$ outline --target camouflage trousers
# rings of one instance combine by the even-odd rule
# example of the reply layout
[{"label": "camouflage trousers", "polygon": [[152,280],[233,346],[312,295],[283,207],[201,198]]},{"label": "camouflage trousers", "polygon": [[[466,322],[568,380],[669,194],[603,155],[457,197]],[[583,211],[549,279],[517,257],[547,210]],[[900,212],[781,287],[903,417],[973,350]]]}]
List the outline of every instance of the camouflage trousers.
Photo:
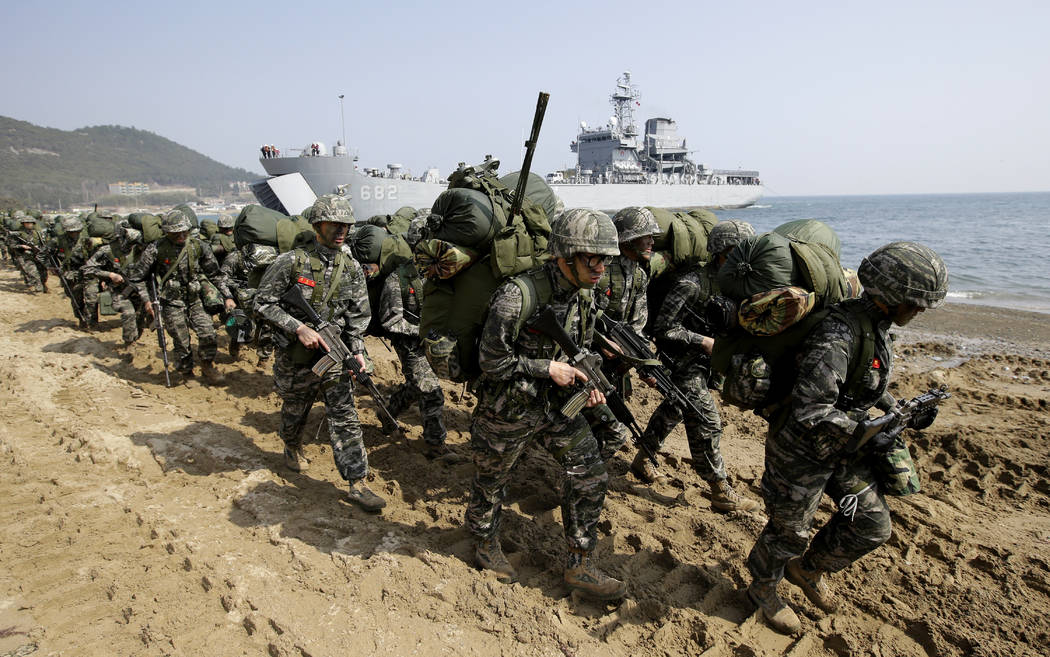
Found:
[{"label": "camouflage trousers", "polygon": [[[767,439],[762,489],[768,520],[749,555],[747,565],[756,582],[777,582],[783,577],[784,567],[790,559],[802,555],[806,569],[820,569],[832,572],[840,570],[881,545],[889,538],[891,531],[890,513],[870,468],[862,461],[820,460],[812,453],[805,438],[796,438],[782,431]],[[819,503],[825,492],[841,505],[845,496],[852,493],[856,496],[856,509],[852,517],[846,517],[840,510],[820,529],[810,545],[810,532]]]},{"label": "camouflage trousers", "polygon": [[444,423],[444,394],[437,377],[426,359],[421,343],[417,338],[391,337],[390,340],[400,360],[405,380],[390,396],[389,407],[391,414],[396,417],[413,403],[417,403],[423,424],[423,439],[429,445],[442,445],[446,442],[447,432]]},{"label": "camouflage trousers", "polygon": [[138,317],[138,310],[132,300],[132,295],[137,296],[131,286],[127,285],[121,289],[111,290],[112,306],[119,314],[122,328],[122,337],[124,344],[131,344],[139,338]]},{"label": "camouflage trousers", "polygon": [[698,414],[689,408],[683,409],[666,398],[661,402],[653,414],[641,439],[654,453],[660,449],[669,434],[684,419],[685,431],[694,469],[700,477],[706,481],[725,480],[727,475],[720,451],[720,441],[722,434],[722,423],[718,408],[706,384],[706,370],[686,377],[674,372],[671,379],[702,413]]},{"label": "camouflage trousers", "polygon": [[286,446],[293,449],[301,447],[303,430],[314,401],[320,395],[324,404],[329,437],[336,466],[343,479],[353,482],[364,478],[368,471],[368,463],[358,416],[354,401],[352,381],[342,379],[342,366],[333,367],[322,379],[312,372],[309,366],[293,364],[286,350],[278,350],[273,369],[275,386],[283,401],[279,434]]},{"label": "camouflage trousers", "polygon": [[85,277],[82,284],[83,306],[85,310],[85,318],[90,326],[94,326],[98,324],[99,310],[99,298],[100,288],[99,281],[93,277]]},{"label": "camouflage trousers", "polygon": [[16,264],[23,275],[23,279],[28,287],[37,292],[44,291],[48,276],[48,271],[46,266],[41,262],[27,254],[22,254],[16,260]]},{"label": "camouflage trousers", "polygon": [[190,328],[196,333],[198,338],[198,350],[201,361],[213,362],[217,349],[217,340],[212,318],[204,309],[200,299],[195,299],[187,306],[174,306],[165,301],[163,305],[163,319],[166,331],[171,336],[176,369],[184,373],[192,370],[194,364],[190,340]]},{"label": "camouflage trousers", "polygon": [[569,547],[590,552],[597,546],[596,528],[604,503],[609,478],[595,440],[582,414],[572,419],[547,417],[541,402],[514,414],[514,418],[500,417],[498,400],[490,405],[484,398],[475,410],[472,425],[471,446],[475,467],[470,499],[466,512],[466,523],[472,535],[480,540],[499,535],[502,506],[511,472],[516,462],[530,443],[535,439],[551,454],[563,469],[561,506],[565,537]]},{"label": "camouflage trousers", "polygon": [[[68,293],[66,287],[63,285],[63,292],[69,299],[74,315],[80,322],[81,318],[86,318],[86,312],[84,306],[84,287],[83,282],[77,273],[72,271],[66,271],[60,274],[68,286]],[[68,296],[71,291],[72,297]]]}]

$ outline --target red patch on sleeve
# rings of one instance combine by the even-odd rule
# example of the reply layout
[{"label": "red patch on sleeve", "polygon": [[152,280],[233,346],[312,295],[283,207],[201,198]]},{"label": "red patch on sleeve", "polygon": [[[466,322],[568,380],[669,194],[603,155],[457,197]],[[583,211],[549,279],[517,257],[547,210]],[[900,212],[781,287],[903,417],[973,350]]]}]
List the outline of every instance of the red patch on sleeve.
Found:
[{"label": "red patch on sleeve", "polygon": [[306,285],[310,287],[315,287],[317,283],[313,280],[305,277],[300,276],[297,280],[297,282]]},{"label": "red patch on sleeve", "polygon": [[169,259],[165,259],[164,262],[164,264],[169,265],[171,264],[171,261]]},{"label": "red patch on sleeve", "polygon": [[878,358],[874,358],[872,364],[872,368],[875,369],[881,369],[881,363],[879,359]]},{"label": "red patch on sleeve", "polygon": [[409,293],[411,294],[415,294],[415,291],[413,287],[410,287],[409,289]]}]

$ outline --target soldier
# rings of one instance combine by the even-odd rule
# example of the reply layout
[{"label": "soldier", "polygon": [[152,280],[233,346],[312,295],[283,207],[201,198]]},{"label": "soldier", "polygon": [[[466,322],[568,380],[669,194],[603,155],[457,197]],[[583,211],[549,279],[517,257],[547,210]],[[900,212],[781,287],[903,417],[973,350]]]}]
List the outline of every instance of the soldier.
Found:
[{"label": "soldier", "polygon": [[[648,318],[648,309],[646,293],[649,277],[645,270],[652,254],[654,239],[661,231],[652,212],[645,207],[627,207],[616,213],[612,219],[618,232],[619,254],[612,259],[595,289],[597,307],[610,318],[628,325],[639,335],[643,335]],[[603,458],[607,463],[629,438],[630,434],[626,427],[615,419],[606,405],[586,411]],[[629,374],[620,374],[615,366],[615,354],[607,353],[604,368],[610,380],[614,382],[621,396],[625,398],[631,394]]]},{"label": "soldier", "polygon": [[[713,344],[713,337],[702,334],[688,309],[699,310],[718,292],[714,277],[733,246],[755,232],[747,222],[726,221],[715,225],[708,238],[709,252],[714,256],[711,262],[687,272],[676,280],[667,295],[654,324],[657,345],[665,356],[671,372],[672,380],[701,412],[697,413],[690,408],[681,408],[670,399],[665,399],[654,412],[641,439],[655,454],[675,426],[684,420],[686,434],[694,470],[710,485],[712,508],[725,511],[750,511],[758,508],[758,502],[739,496],[729,483],[720,450],[722,423],[717,406],[707,386],[709,358]],[[632,471],[641,479],[650,483],[664,478],[640,451],[632,464]]]},{"label": "soldier", "polygon": [[[594,210],[567,210],[554,224],[550,240],[551,260],[539,268],[513,278],[494,292],[479,343],[480,378],[477,385],[479,402],[473,413],[471,445],[476,468],[465,522],[475,540],[475,560],[480,567],[495,572],[502,582],[512,582],[518,577],[502,551],[499,536],[502,503],[512,468],[531,441],[537,440],[563,468],[562,516],[569,553],[563,579],[569,587],[600,599],[620,599],[627,591],[624,583],[599,572],[594,566],[591,555],[596,546],[596,530],[608,484],[608,475],[596,441],[582,414],[567,418],[559,410],[576,391],[575,382],[587,380],[584,372],[554,358],[561,352],[550,338],[524,327],[539,310],[549,305],[566,331],[581,348],[589,347],[593,333],[594,304],[591,292],[611,258],[619,253],[616,230],[607,215]],[[605,402],[603,394],[592,390],[587,405],[593,407]]]},{"label": "soldier", "polygon": [[[224,260],[220,268],[226,279],[228,288],[233,295],[238,308],[243,309],[250,318],[254,316],[253,306],[258,284],[266,267],[276,259],[276,248],[249,243],[242,248],[233,250]],[[255,321],[252,339],[258,355],[257,368],[263,369],[269,366],[274,349],[271,329],[269,323],[264,321]],[[230,339],[230,354],[235,360],[239,357],[240,343]]]},{"label": "soldier", "polygon": [[31,214],[23,214],[19,219],[21,226],[20,230],[14,235],[13,248],[18,255],[17,262],[27,285],[32,293],[46,293],[48,273],[45,258],[47,242],[43,232],[37,226],[37,219]]},{"label": "soldier", "polygon": [[90,257],[81,270],[84,277],[92,277],[107,285],[111,292],[112,307],[120,313],[124,346],[134,343],[139,336],[138,314],[134,300],[139,299],[135,288],[129,283],[128,278],[138,256],[135,251],[136,239],[140,237],[140,232],[121,223],[116,225],[113,239],[101,247]]},{"label": "soldier", "polygon": [[84,224],[80,218],[74,215],[62,217],[63,234],[54,238],[53,245],[59,266],[57,274],[65,280],[72,294],[70,301],[74,314],[77,318],[79,328],[83,330],[93,330],[97,325],[89,325],[87,312],[84,302],[84,283],[81,269],[88,259],[85,239],[83,234]]},{"label": "soldier", "polygon": [[[381,286],[376,314],[377,333],[389,340],[400,360],[405,380],[390,397],[388,407],[394,418],[416,401],[423,423],[424,455],[430,459],[455,460],[456,456],[446,445],[447,432],[444,423],[444,394],[438,379],[426,358],[418,333],[423,283],[413,263],[409,261],[385,276],[383,280],[376,283]],[[385,429],[388,433],[394,429],[382,415]]]},{"label": "soldier", "polygon": [[225,214],[221,214],[217,220],[218,231],[212,237],[210,241],[213,252],[216,258],[221,265],[225,258],[236,251],[236,246],[233,235],[235,219],[231,215]]},{"label": "soldier", "polygon": [[150,318],[155,315],[146,280],[155,277],[156,291],[162,301],[164,327],[172,338],[177,371],[185,377],[192,377],[194,364],[190,341],[190,327],[197,335],[202,377],[210,384],[220,384],[225,380],[214,366],[217,344],[215,329],[211,317],[204,309],[200,296],[200,277],[206,277],[211,280],[225,300],[226,309],[233,309],[235,304],[210,249],[206,248],[198,238],[189,238],[190,222],[180,210],[172,210],[165,214],[162,221],[163,238],[148,245],[139,260],[131,269],[129,278],[141,299],[146,299],[145,308]]},{"label": "soldier", "polygon": [[363,368],[366,364],[363,338],[370,316],[365,278],[358,263],[341,248],[354,219],[349,201],[336,195],[325,195],[316,200],[310,210],[310,221],[316,233],[316,242],[280,255],[264,274],[255,297],[255,312],[289,340],[287,346],[279,346],[274,366],[275,385],[283,401],[279,434],[285,444],[284,455],[286,466],[297,473],[309,467],[302,448],[302,431],[313,402],[319,394],[324,401],[330,440],[337,469],[349,486],[349,499],[365,511],[380,512],[387,503],[365,484],[368,462],[354,399],[351,373],[342,362],[319,377],[310,369],[328,348],[314,328],[296,318],[280,305],[279,299],[295,285],[325,320],[341,327],[342,339]]},{"label": "soldier", "polygon": [[[838,606],[823,577],[824,573],[842,570],[886,541],[892,532],[889,510],[872,470],[870,452],[859,454],[850,451],[852,434],[873,406],[885,411],[897,405],[888,388],[893,356],[888,331],[891,323],[903,327],[918,314],[941,304],[947,292],[948,276],[944,262],[933,250],[914,242],[897,242],[881,247],[863,260],[857,274],[865,289],[860,299],[843,302],[805,338],[798,360],[797,377],[787,406],[772,423],[767,441],[762,489],[769,518],[746,561],[753,580],[747,592],[776,630],[789,634],[800,630],[798,615],[777,596],[776,585],[785,574],[817,607],[830,613]],[[850,493],[857,502],[851,517],[836,512],[809,543],[810,530],[821,498],[826,491],[835,501]],[[871,361],[860,362],[865,334],[874,342]],[[889,441],[883,433],[869,439],[875,450],[889,448]],[[867,369],[853,386],[851,373],[857,366]],[[913,428],[924,428],[933,422],[934,412],[923,425],[913,424]]]}]

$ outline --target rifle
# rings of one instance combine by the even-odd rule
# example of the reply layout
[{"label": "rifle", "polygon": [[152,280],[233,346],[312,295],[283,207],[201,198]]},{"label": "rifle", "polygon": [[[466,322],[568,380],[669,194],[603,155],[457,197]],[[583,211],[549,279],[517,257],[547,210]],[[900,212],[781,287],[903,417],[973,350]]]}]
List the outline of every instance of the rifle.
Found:
[{"label": "rifle", "polygon": [[171,387],[171,383],[169,371],[169,363],[166,345],[166,340],[162,316],[162,304],[156,286],[155,275],[151,273],[148,280],[149,288],[150,300],[154,306],[155,327],[158,337],[159,345],[162,351],[162,356],[164,365],[166,382],[166,387]]},{"label": "rifle", "polygon": [[87,322],[82,309],[76,299],[69,283],[65,278],[62,271],[61,265],[55,253],[49,251],[46,255],[47,261],[54,269],[66,296],[71,300],[75,315],[79,322],[86,324]]},{"label": "rifle", "polygon": [[930,424],[939,404],[951,397],[945,385],[939,388],[934,388],[908,401],[904,401],[881,416],[860,422],[844,450],[847,454],[857,453],[875,434],[884,433],[894,438],[906,428],[924,428]]},{"label": "rifle", "polygon": [[298,286],[294,284],[278,301],[289,312],[296,310],[303,314],[328,346],[328,352],[323,355],[310,370],[320,378],[337,364],[342,364],[350,369],[358,382],[362,384],[373,398],[387,420],[400,431],[400,425],[389,410],[385,399],[372,379],[341,339],[339,327],[329,322],[324,321],[314,308],[307,302]]},{"label": "rifle", "polygon": [[623,349],[617,356],[628,368],[635,367],[641,376],[654,379],[656,383],[655,387],[658,392],[678,407],[690,410],[697,415],[703,415],[702,411],[673,383],[669,373],[650,351],[646,340],[639,336],[626,324],[613,319],[603,314],[597,321],[597,327],[608,335],[596,332],[596,337],[605,342],[608,350],[616,353],[617,349],[608,347],[608,343],[613,343]]},{"label": "rifle", "polygon": [[583,350],[572,340],[558,320],[552,308],[548,305],[529,322],[529,326],[550,338],[559,345],[569,358],[568,363],[586,374],[588,380],[583,384],[584,388],[569,399],[559,411],[568,418],[575,417],[585,406],[593,389],[605,395],[607,405],[616,417],[631,431],[634,443],[643,451],[654,466],[659,467],[655,453],[641,440],[642,430],[625,402],[601,370],[602,357],[597,354]]},{"label": "rifle", "polygon": [[509,218],[511,222],[515,216],[520,214],[524,198],[525,190],[531,167],[533,157],[538,141],[539,135],[549,98],[549,94],[545,92],[539,92],[536,108],[529,139],[525,143],[526,151],[516,185]]}]

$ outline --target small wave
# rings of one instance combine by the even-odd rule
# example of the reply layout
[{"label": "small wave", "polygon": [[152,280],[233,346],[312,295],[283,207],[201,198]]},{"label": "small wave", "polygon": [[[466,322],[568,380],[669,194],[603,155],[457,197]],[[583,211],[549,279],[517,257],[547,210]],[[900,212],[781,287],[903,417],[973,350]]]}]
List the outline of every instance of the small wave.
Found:
[{"label": "small wave", "polygon": [[985,298],[991,296],[989,292],[975,291],[967,291],[950,291],[946,294],[947,298],[960,299],[976,299]]},{"label": "small wave", "polygon": [[755,205],[748,206],[753,209],[768,209],[774,207],[771,205],[765,205],[755,204]]}]

